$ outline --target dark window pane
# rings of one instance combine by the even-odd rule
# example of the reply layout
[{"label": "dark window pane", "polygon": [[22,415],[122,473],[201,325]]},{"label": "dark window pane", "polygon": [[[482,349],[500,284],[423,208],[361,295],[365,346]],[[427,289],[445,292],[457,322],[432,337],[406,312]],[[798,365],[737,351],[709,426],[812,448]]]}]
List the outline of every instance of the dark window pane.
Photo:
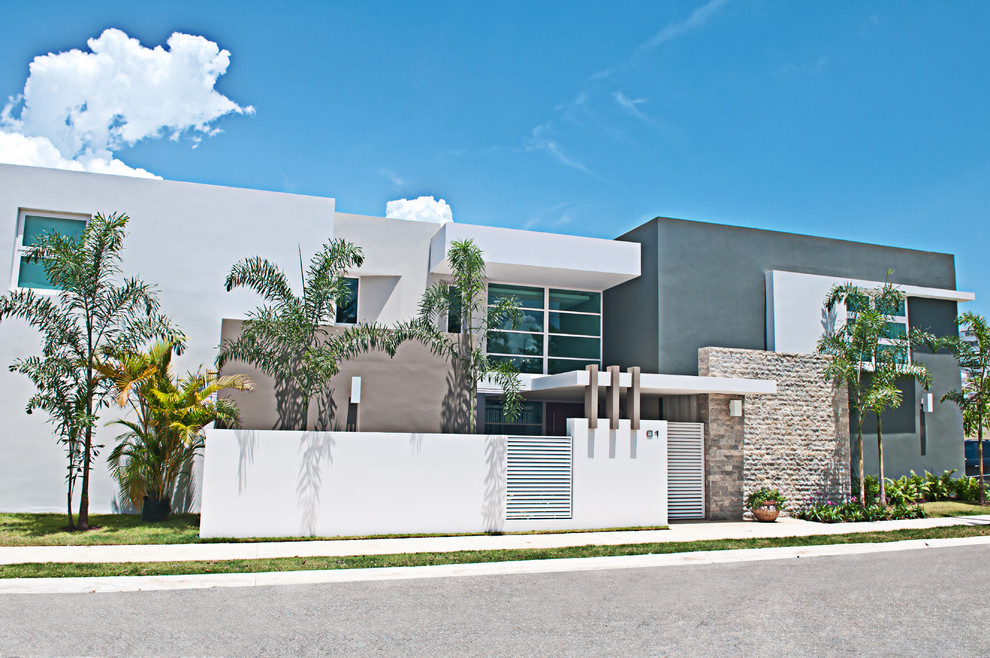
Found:
[{"label": "dark window pane", "polygon": [[525,435],[530,436],[543,434],[542,417],[542,402],[536,401],[528,401],[523,403],[523,407],[519,416],[510,423],[506,421],[504,410],[504,401],[498,398],[490,397],[485,400],[485,433],[490,434],[515,435]]},{"label": "dark window pane", "polygon": [[462,328],[461,323],[461,299],[459,289],[455,286],[448,287],[448,303],[447,326],[447,331],[451,333],[461,333]]},{"label": "dark window pane", "polygon": [[514,328],[511,321],[507,319],[497,326],[493,325],[493,328],[522,331],[543,332],[543,311],[539,310],[521,310],[519,320]]},{"label": "dark window pane", "polygon": [[539,334],[492,332],[488,335],[487,352],[493,354],[503,354],[529,356],[543,356],[543,336]]},{"label": "dark window pane", "polygon": [[573,311],[599,313],[601,308],[600,299],[600,293],[583,291],[575,291],[556,289],[549,290],[549,310]]},{"label": "dark window pane", "polygon": [[336,323],[341,324],[357,324],[358,279],[354,278],[345,278],[344,280],[348,289],[347,298],[339,300],[336,312]]},{"label": "dark window pane", "polygon": [[52,218],[30,215],[24,215],[24,230],[23,245],[29,246],[45,233],[58,233],[66,237],[75,238],[81,237],[87,223],[82,220],[59,218]]},{"label": "dark window pane", "polygon": [[600,360],[600,339],[551,335],[549,338],[549,356],[560,357],[567,357]]},{"label": "dark window pane", "polygon": [[500,300],[509,297],[515,297],[517,304],[521,308],[533,308],[540,309],[544,307],[544,289],[538,288],[500,284],[489,284],[488,289],[488,298],[489,304],[496,304]]},{"label": "dark window pane", "polygon": [[580,315],[564,313],[557,313],[551,312],[549,315],[549,333],[573,334],[589,336],[599,336],[601,323],[599,315]]},{"label": "dark window pane", "polygon": [[525,358],[505,356],[491,355],[487,358],[492,362],[510,362],[515,366],[518,372],[528,374],[543,374],[543,358]]},{"label": "dark window pane", "polygon": [[32,260],[22,256],[18,277],[18,286],[22,288],[47,289],[50,290],[56,288],[49,282],[42,260]]},{"label": "dark window pane", "polygon": [[552,358],[548,360],[548,374],[555,374],[579,370],[584,370],[587,365],[601,363],[597,360],[583,360],[561,359],[554,359]]}]

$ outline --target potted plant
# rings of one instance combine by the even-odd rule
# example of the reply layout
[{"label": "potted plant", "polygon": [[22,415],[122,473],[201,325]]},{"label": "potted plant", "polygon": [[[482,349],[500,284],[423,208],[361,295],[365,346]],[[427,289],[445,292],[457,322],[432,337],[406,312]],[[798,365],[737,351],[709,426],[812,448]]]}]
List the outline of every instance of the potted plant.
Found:
[{"label": "potted plant", "polygon": [[127,500],[136,508],[140,505],[143,522],[158,522],[167,519],[171,511],[171,500],[180,476],[203,448],[204,428],[210,423],[219,422],[227,426],[237,426],[238,409],[231,401],[215,396],[220,390],[253,390],[254,383],[245,375],[220,376],[216,373],[197,371],[180,378],[173,373],[172,354],[180,344],[176,341],[158,340],[151,345],[147,353],[121,352],[97,364],[101,375],[113,381],[120,407],[130,405],[135,413],[135,420],[117,420],[112,423],[124,426],[128,431],[117,437],[118,443],[109,456],[110,471],[119,484],[121,501]]},{"label": "potted plant", "polygon": [[774,522],[785,505],[786,499],[777,489],[771,489],[767,487],[762,487],[748,494],[746,501],[746,507],[752,511],[757,520],[764,522]]}]

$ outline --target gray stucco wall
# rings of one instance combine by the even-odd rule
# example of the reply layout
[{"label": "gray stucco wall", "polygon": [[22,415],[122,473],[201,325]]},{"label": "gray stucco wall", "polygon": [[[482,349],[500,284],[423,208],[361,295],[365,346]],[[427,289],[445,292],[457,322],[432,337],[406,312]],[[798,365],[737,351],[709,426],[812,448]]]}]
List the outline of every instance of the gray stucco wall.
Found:
[{"label": "gray stucco wall", "polygon": [[618,365],[624,368],[639,366],[646,372],[659,373],[658,284],[657,223],[650,222],[619,238],[641,243],[641,276],[605,291],[603,295],[603,366]]},{"label": "gray stucco wall", "polygon": [[[603,348],[605,364],[643,365],[644,372],[698,375],[697,356],[699,348],[718,347],[766,350],[766,271],[777,270],[862,279],[955,290],[955,271],[953,255],[771,231],[665,218],[658,218],[618,238],[642,243],[643,277],[604,292],[604,306],[614,316],[657,317],[656,327],[645,321],[623,323],[606,315]],[[894,478],[911,470],[963,468],[961,418],[954,406],[936,404],[936,410],[925,419],[928,445],[925,455],[921,455],[920,419],[916,419],[910,432],[884,434],[886,472]],[[953,332],[956,303],[912,298],[907,306],[912,326],[931,329],[942,334]],[[934,398],[959,385],[959,371],[949,355],[920,355],[916,357],[930,366],[935,377]],[[863,450],[869,471],[877,471],[875,439]],[[904,400],[916,417],[923,389],[915,387],[913,400]]]},{"label": "gray stucco wall", "polygon": [[[697,374],[697,349],[709,346],[765,350],[766,330],[766,271],[775,270],[883,281],[889,268],[893,270],[889,278],[894,283],[951,289],[955,288],[954,257],[949,255],[795,234],[664,218],[657,218],[617,239],[642,242],[643,280],[656,273],[658,283],[634,281],[605,292],[606,308],[629,309],[629,293],[635,289],[636,315],[649,313],[654,300],[646,298],[656,292],[659,323],[658,342],[658,372],[673,374]],[[638,346],[649,343],[651,328],[645,322],[627,324],[624,331],[604,334],[604,350],[608,362],[628,353],[627,343]]]},{"label": "gray stucco wall", "polygon": [[[339,374],[333,378],[328,391],[310,402],[307,429],[414,432],[463,432],[467,430],[468,398],[451,365],[434,355],[422,344],[410,342],[401,345],[393,359],[383,352],[366,353],[341,363]],[[282,404],[273,379],[249,365],[233,361],[224,368],[224,374],[242,373],[250,375],[255,382],[256,390],[248,392],[225,392],[224,396],[236,402],[241,412],[241,427],[247,429],[299,429],[299,424],[292,416],[291,405]],[[223,319],[222,340],[230,340],[240,334],[243,320]],[[361,403],[356,405],[349,402],[352,376],[361,376]]]}]

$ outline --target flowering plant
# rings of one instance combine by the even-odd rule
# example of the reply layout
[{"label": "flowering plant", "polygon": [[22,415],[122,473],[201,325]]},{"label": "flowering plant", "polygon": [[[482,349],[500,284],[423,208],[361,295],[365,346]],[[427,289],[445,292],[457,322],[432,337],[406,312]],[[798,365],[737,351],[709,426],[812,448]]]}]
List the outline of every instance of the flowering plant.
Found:
[{"label": "flowering plant", "polygon": [[783,510],[785,505],[786,499],[777,489],[771,489],[767,487],[762,487],[748,494],[745,503],[748,509],[756,509],[771,501],[779,510]]}]

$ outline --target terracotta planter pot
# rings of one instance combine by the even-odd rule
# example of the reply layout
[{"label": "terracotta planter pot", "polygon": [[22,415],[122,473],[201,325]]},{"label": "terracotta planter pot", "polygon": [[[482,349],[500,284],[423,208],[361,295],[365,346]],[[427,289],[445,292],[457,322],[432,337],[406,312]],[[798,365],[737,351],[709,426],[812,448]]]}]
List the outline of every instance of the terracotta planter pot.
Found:
[{"label": "terracotta planter pot", "polygon": [[757,520],[763,522],[774,522],[779,514],[779,509],[775,501],[766,501],[759,507],[753,508],[752,511]]}]

